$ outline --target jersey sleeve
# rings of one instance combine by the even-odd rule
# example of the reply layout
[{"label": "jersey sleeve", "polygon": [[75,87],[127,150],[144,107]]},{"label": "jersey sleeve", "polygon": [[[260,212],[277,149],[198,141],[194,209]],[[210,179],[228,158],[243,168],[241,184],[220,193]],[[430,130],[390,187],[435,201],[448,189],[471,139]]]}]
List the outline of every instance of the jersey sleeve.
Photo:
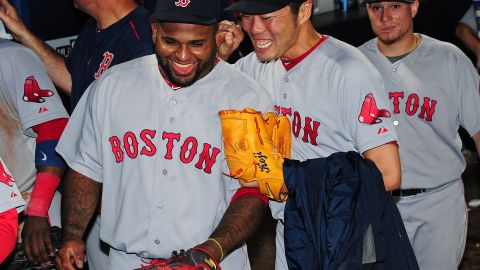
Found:
[{"label": "jersey sleeve", "polygon": [[458,109],[460,107],[459,118],[459,124],[466,129],[471,137],[480,131],[480,85],[479,76],[471,61],[459,50],[455,61],[450,61],[455,63],[455,65],[450,67],[451,71],[451,74],[455,74],[452,80],[453,82],[451,88],[456,89],[457,97],[460,97]]},{"label": "jersey sleeve", "polygon": [[467,11],[461,19],[460,22],[465,24],[467,25],[475,31],[478,31],[476,18],[474,9],[473,4]]},{"label": "jersey sleeve", "polygon": [[394,128],[391,118],[391,111],[384,85],[378,72],[366,59],[361,65],[357,59],[350,59],[351,63],[343,64],[347,67],[342,72],[342,83],[340,84],[341,90],[338,98],[340,111],[346,130],[354,140],[354,144],[359,153],[363,153],[368,150],[390,142],[397,140],[396,134]]},{"label": "jersey sleeve", "polygon": [[98,89],[100,87],[98,81],[95,81],[86,91],[80,100],[71,117],[57,145],[56,150],[64,159],[68,166],[74,170],[98,182],[102,182],[102,150],[101,140],[102,133],[101,131],[102,123],[101,119],[104,114],[104,106],[99,104]]},{"label": "jersey sleeve", "polygon": [[59,96],[57,91],[49,77],[45,68],[38,57],[30,50],[26,48],[18,46],[11,46],[2,51],[2,61],[0,61],[1,87],[7,95],[8,104],[12,107],[9,109],[17,114],[24,133],[29,136],[36,136],[31,127],[54,119],[63,118],[68,118],[68,115]]},{"label": "jersey sleeve", "polygon": [[21,195],[11,174],[5,164],[0,157],[0,213],[12,209],[17,209],[18,214],[25,208],[26,204]]}]

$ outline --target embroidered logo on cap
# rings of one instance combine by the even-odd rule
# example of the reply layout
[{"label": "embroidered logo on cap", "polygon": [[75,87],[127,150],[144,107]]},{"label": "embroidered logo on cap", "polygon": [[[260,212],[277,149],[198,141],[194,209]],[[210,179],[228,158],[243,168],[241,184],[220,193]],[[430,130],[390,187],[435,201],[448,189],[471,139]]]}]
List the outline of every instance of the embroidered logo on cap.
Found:
[{"label": "embroidered logo on cap", "polygon": [[179,0],[175,2],[176,7],[177,6],[184,7],[188,6],[188,5],[190,2],[190,0]]}]

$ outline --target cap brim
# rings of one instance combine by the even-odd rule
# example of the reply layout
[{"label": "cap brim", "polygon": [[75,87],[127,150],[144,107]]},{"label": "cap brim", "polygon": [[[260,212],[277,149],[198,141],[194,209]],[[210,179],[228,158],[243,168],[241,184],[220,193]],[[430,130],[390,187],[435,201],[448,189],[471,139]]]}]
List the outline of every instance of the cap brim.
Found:
[{"label": "cap brim", "polygon": [[196,16],[192,16],[185,14],[181,14],[177,13],[173,14],[172,12],[167,13],[165,12],[155,12],[149,17],[150,21],[168,22],[181,23],[196,24],[205,25],[209,25],[214,24],[218,22],[218,18],[208,18]]},{"label": "cap brim", "polygon": [[270,3],[251,1],[238,1],[231,5],[224,10],[229,11],[236,11],[241,13],[257,15],[258,14],[264,14],[273,12],[278,10],[288,5],[289,4],[281,5],[275,5]]},{"label": "cap brim", "polygon": [[370,3],[388,2],[398,2],[409,3],[413,3],[416,1],[414,0],[365,0],[365,3],[369,4]]}]

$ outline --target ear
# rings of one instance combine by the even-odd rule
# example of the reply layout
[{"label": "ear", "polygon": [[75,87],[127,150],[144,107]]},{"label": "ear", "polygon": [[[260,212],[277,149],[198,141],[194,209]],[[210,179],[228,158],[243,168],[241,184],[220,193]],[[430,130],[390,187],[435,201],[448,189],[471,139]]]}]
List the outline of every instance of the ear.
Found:
[{"label": "ear", "polygon": [[301,6],[298,14],[297,21],[299,25],[300,25],[310,20],[313,10],[313,5],[312,0],[306,0]]},{"label": "ear", "polygon": [[411,10],[412,18],[416,18],[415,17],[417,14],[419,6],[419,0],[415,0],[414,3],[411,4]]},{"label": "ear", "polygon": [[155,43],[158,29],[158,23],[156,22],[151,22],[152,38],[153,43]]}]

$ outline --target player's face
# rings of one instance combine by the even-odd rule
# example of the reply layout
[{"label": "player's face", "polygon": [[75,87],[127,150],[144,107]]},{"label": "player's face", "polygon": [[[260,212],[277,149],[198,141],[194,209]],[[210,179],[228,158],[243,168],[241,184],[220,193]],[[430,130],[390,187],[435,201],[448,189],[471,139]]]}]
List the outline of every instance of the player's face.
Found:
[{"label": "player's face", "polygon": [[373,31],[381,42],[387,45],[393,44],[409,38],[413,32],[413,19],[417,13],[418,5],[418,0],[411,4],[400,2],[386,2],[372,3],[367,5],[368,13]]},{"label": "player's face", "polygon": [[275,60],[285,55],[298,41],[299,28],[298,25],[297,18],[292,12],[289,6],[288,6],[274,12],[260,15],[254,15],[242,14],[242,27],[250,37],[257,56],[261,61],[268,61]]},{"label": "player's face", "polygon": [[165,76],[173,83],[178,86],[187,86],[193,84],[194,82],[208,74],[215,64],[216,58],[216,50],[215,37],[216,27],[203,25],[161,22],[163,23],[152,23],[153,39],[161,73]]}]

